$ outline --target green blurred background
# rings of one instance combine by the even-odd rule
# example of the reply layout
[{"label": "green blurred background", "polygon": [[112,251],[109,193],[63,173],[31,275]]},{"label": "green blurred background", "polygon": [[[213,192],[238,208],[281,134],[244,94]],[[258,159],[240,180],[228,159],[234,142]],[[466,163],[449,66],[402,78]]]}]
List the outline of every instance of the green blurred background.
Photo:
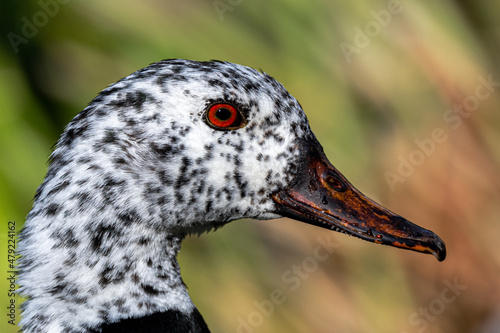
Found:
[{"label": "green blurred background", "polygon": [[[2,0],[0,7],[0,214],[1,229],[0,332],[16,332],[7,322],[7,221],[16,221],[21,228],[36,189],[45,176],[47,156],[66,124],[105,86],[150,63],[166,58],[221,59],[262,69],[278,79],[301,102],[313,128],[333,164],[361,190],[403,216],[439,234],[447,244],[448,258],[440,264],[431,256],[380,246],[284,219],[264,222],[236,221],[214,233],[187,239],[180,254],[183,276],[194,300],[213,332],[430,332],[500,333],[500,173],[500,70],[500,3],[496,1],[448,0],[436,1],[386,0],[354,1],[298,0],[134,1],[58,0],[26,1]],[[314,252],[322,242],[334,242],[335,248],[325,261],[312,260]],[[270,305],[278,289],[282,293],[279,304]]]}]

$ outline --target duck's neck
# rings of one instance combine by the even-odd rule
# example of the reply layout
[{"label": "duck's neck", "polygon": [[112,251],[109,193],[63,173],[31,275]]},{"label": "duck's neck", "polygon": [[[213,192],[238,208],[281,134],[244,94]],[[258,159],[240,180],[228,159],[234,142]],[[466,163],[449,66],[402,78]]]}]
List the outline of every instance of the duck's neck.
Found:
[{"label": "duck's neck", "polygon": [[[21,273],[22,292],[29,297],[23,306],[23,328],[25,332],[80,332],[96,330],[98,333],[100,327],[106,327],[106,331],[112,332],[121,325],[133,326],[131,322],[144,323],[144,327],[139,331],[146,332],[147,323],[153,328],[158,320],[167,324],[173,317],[200,318],[197,322],[204,323],[191,300],[181,278],[179,266],[176,259],[183,237],[162,233],[144,230],[144,226],[138,225],[119,230],[113,226],[98,223],[86,239],[71,238],[75,230],[62,228],[49,235],[41,230],[29,230],[25,234],[26,249],[23,251],[34,264],[25,268]],[[41,248],[47,249],[48,253],[40,253]],[[44,223],[33,223],[30,225],[47,225]],[[39,244],[31,249],[29,244]],[[45,243],[43,247],[39,246],[43,240]],[[88,229],[91,224],[85,223]]]}]

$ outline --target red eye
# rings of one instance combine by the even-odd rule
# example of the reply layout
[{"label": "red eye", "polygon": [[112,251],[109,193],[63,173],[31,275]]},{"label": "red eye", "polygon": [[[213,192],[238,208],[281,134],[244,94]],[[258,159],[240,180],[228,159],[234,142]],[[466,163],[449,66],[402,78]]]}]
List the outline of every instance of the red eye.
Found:
[{"label": "red eye", "polygon": [[243,119],[240,112],[232,105],[223,103],[211,105],[206,114],[206,119],[209,125],[217,129],[234,129],[242,127],[243,123]]}]

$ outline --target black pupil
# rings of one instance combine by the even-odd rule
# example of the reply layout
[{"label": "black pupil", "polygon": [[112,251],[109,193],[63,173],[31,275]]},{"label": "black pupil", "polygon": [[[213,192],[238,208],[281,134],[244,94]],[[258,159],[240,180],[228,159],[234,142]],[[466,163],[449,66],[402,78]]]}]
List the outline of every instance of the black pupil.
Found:
[{"label": "black pupil", "polygon": [[221,108],[216,111],[215,115],[217,118],[218,119],[222,121],[225,121],[231,118],[232,114],[231,111],[226,108]]}]

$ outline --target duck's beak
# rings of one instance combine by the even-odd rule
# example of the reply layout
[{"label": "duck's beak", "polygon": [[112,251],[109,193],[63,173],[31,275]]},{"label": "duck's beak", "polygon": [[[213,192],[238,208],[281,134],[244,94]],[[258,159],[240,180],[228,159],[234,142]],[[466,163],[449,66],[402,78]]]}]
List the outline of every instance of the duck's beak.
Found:
[{"label": "duck's beak", "polygon": [[443,261],[446,256],[445,244],[436,234],[415,224],[392,212],[366,197],[351,184],[347,180],[327,159],[320,144],[316,142],[312,143],[300,144],[301,148],[308,147],[304,151],[303,163],[298,167],[298,174],[294,184],[287,188],[274,194],[273,198],[276,204],[278,214],[317,226],[337,231],[358,237],[368,241],[420,252],[433,254],[439,261]]}]

